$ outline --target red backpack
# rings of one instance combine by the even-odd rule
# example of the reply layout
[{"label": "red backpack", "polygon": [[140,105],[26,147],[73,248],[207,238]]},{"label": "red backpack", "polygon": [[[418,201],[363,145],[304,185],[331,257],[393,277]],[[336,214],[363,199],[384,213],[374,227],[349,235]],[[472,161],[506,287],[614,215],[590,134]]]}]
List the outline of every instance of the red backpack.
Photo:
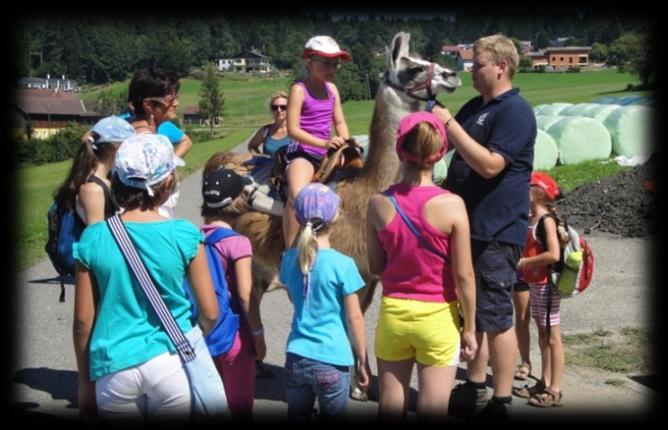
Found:
[{"label": "red backpack", "polygon": [[[565,226],[569,237],[569,242],[561,248],[560,260],[552,266],[551,270],[552,282],[557,288],[562,298],[569,298],[577,295],[583,292],[590,284],[593,276],[594,256],[591,248],[587,241],[575,231],[576,230],[566,224]],[[545,243],[543,220],[546,216],[553,216],[550,214],[546,214],[538,220],[537,229],[537,238],[541,244]]]}]

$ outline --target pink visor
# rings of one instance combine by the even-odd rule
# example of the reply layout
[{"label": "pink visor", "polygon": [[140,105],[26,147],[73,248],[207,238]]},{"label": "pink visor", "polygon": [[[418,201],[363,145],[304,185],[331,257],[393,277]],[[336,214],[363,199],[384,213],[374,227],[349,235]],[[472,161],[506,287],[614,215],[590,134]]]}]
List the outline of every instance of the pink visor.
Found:
[{"label": "pink visor", "polygon": [[447,136],[443,122],[436,116],[432,113],[426,112],[414,112],[405,116],[400,120],[397,132],[396,150],[400,159],[413,162],[417,162],[417,156],[404,150],[403,145],[406,136],[415,126],[421,122],[427,122],[437,129],[441,138],[441,147],[439,151],[427,158],[424,162],[430,164],[437,163],[444,155],[448,148],[448,143]]}]

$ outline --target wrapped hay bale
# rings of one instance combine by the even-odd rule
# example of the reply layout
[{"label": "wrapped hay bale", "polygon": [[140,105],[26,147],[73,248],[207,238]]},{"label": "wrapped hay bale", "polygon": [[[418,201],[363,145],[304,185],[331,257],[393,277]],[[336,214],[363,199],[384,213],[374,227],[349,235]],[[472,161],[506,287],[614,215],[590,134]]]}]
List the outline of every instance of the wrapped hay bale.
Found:
[{"label": "wrapped hay bale", "polygon": [[592,103],[601,104],[619,104],[618,101],[620,97],[621,96],[605,96],[594,99]]},{"label": "wrapped hay bale", "polygon": [[610,113],[606,118],[603,123],[609,131],[612,138],[612,149],[614,154],[629,157],[638,155],[645,156],[652,154],[651,135],[651,124],[656,115],[655,109],[640,105],[620,106]]},{"label": "wrapped hay bale", "polygon": [[541,110],[541,115],[559,115],[561,111],[568,107],[572,106],[572,104],[570,103],[554,103],[547,106]]},{"label": "wrapped hay bale", "polygon": [[533,106],[534,115],[540,115],[542,110],[548,106],[548,104],[541,104],[534,107]]},{"label": "wrapped hay bale", "polygon": [[586,112],[592,109],[600,106],[599,104],[591,103],[580,103],[566,108],[561,111],[558,115],[571,116],[582,116]]},{"label": "wrapped hay bale", "polygon": [[635,95],[629,95],[631,96],[626,96],[620,97],[617,103],[623,106],[646,104],[642,102],[646,98],[645,96]]},{"label": "wrapped hay bale", "polygon": [[553,138],[559,150],[559,160],[561,164],[576,164],[584,161],[595,160],[604,160],[610,157],[612,146],[612,142],[610,133],[606,127],[593,119],[585,117],[567,117],[558,121],[546,130],[549,135]]},{"label": "wrapped hay bale", "polygon": [[536,117],[536,121],[538,129],[545,131],[551,126],[561,119],[566,118],[566,116],[554,115],[540,115]]},{"label": "wrapped hay bale", "polygon": [[436,163],[434,165],[433,175],[433,179],[434,183],[440,185],[444,181],[447,176],[447,171],[451,160],[455,152],[454,148],[446,153],[444,157]]},{"label": "wrapped hay bale", "polygon": [[601,104],[589,110],[581,115],[583,116],[592,118],[602,123],[603,123],[609,114],[613,111],[619,108],[620,106],[616,104]]},{"label": "wrapped hay bale", "polygon": [[558,148],[553,138],[549,134],[538,128],[534,149],[534,155],[533,170],[548,170],[556,166],[559,156]]}]

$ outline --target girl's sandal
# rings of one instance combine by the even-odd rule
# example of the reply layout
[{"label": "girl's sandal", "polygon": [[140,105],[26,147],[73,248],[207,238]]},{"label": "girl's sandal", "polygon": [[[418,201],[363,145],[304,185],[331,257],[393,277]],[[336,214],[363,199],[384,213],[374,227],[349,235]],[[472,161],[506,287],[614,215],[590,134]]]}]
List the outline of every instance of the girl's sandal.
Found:
[{"label": "girl's sandal", "polygon": [[536,394],[530,397],[528,403],[531,405],[539,407],[547,407],[556,406],[554,407],[562,406],[562,399],[563,397],[561,391],[557,393],[548,388],[544,388],[546,389],[541,393]]},{"label": "girl's sandal", "polygon": [[528,399],[535,395],[539,394],[544,392],[545,386],[541,379],[537,383],[530,387],[526,384],[520,388],[512,387],[512,394],[518,397]]},{"label": "girl's sandal", "polygon": [[523,380],[523,381],[527,380],[531,373],[531,366],[529,363],[523,362],[522,363],[517,365],[514,377],[517,380]]}]

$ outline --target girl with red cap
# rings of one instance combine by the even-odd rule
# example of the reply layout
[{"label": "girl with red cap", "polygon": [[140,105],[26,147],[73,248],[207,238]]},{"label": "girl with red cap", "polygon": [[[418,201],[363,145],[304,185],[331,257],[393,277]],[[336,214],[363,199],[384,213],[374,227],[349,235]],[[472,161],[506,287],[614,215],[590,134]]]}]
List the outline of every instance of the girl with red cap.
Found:
[{"label": "girl with red cap", "polygon": [[[292,246],[299,229],[299,224],[295,216],[294,204],[296,196],[303,187],[310,183],[328,149],[341,147],[350,136],[341,105],[338,89],[332,82],[340,65],[339,60],[348,61],[351,57],[349,53],[340,49],[335,40],[328,36],[315,36],[306,43],[302,56],[308,73],[306,79],[296,82],[291,88],[288,99],[287,122],[288,133],[293,142],[287,148],[285,157],[287,164],[286,174],[288,187],[286,204],[283,217],[283,231],[286,248]],[[329,136],[333,125],[337,136]]]},{"label": "girl with red cap", "polygon": [[[447,139],[443,122],[430,112],[410,113],[402,118],[398,128],[396,150],[401,161],[402,180],[384,192],[370,196],[367,215],[367,248],[370,271],[381,276],[383,292],[375,339],[379,384],[379,415],[382,420],[402,418],[406,412],[412,369],[417,361],[419,388],[417,412],[420,418],[444,420],[447,415],[451,389],[460,358],[471,360],[478,349],[475,334],[475,286],[471,254],[468,218],[464,202],[460,197],[432,183],[433,165],[442,158],[447,149]],[[459,316],[460,308],[464,316],[463,329]]]},{"label": "girl with red cap", "polygon": [[523,278],[529,285],[529,295],[530,311],[536,323],[539,333],[539,344],[541,352],[542,375],[540,380],[532,387],[525,386],[519,389],[513,389],[513,393],[520,397],[529,398],[529,404],[540,407],[561,406],[562,396],[560,385],[565,363],[565,358],[560,332],[560,298],[551,280],[550,273],[551,265],[559,261],[561,246],[569,241],[563,222],[557,212],[554,200],[559,196],[558,184],[547,174],[542,172],[533,172],[530,181],[530,216],[526,243],[523,255],[518,262],[517,267]]}]

